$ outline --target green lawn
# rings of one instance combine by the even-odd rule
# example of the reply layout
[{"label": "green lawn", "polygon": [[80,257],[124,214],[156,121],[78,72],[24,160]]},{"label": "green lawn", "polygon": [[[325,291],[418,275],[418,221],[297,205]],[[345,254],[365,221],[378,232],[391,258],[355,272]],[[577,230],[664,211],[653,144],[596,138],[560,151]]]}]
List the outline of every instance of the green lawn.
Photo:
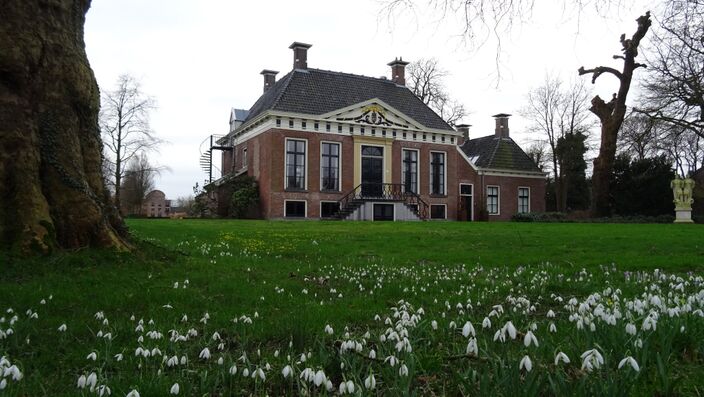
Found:
[{"label": "green lawn", "polygon": [[[130,227],[141,242],[135,255],[92,250],[61,254],[35,261],[4,258],[0,287],[0,354],[21,370],[23,379],[14,382],[9,371],[4,392],[9,395],[90,395],[89,390],[76,388],[80,376],[95,373],[97,385],[107,385],[115,396],[138,390],[142,396],[165,395],[178,382],[180,395],[307,394],[320,395],[340,393],[340,384],[353,383],[357,394],[426,395],[539,395],[550,394],[607,395],[702,394],[698,380],[704,376],[704,280],[704,228],[698,225],[451,223],[291,222],[183,220],[129,220]],[[581,366],[596,355],[579,356],[593,348],[603,355],[605,362],[591,372]],[[617,366],[628,355],[639,363],[640,372]],[[565,351],[572,363],[554,365],[556,352]],[[540,345],[523,345],[529,330],[535,335]],[[320,385],[306,379],[306,367],[319,375]],[[518,367],[525,355],[531,358],[531,371]],[[475,336],[462,334],[466,321],[476,329]],[[510,339],[509,321],[517,327],[517,340]],[[373,373],[376,385],[373,390],[364,386]],[[634,336],[624,331],[628,323],[638,328]],[[198,357],[206,346],[211,353],[210,359]],[[466,353],[473,337],[478,351]],[[289,365],[293,375],[285,378],[281,371]],[[494,341],[497,331],[508,340]],[[493,324],[482,329],[485,316]],[[652,317],[657,329],[647,329]],[[175,355],[179,365],[169,365]],[[96,360],[85,358],[95,351]]]}]

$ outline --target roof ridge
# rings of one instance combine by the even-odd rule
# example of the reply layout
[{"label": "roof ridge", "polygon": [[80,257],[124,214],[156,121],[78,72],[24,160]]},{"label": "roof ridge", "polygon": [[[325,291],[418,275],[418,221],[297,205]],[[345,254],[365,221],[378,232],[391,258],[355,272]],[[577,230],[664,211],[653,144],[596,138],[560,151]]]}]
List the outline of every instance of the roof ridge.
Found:
[{"label": "roof ridge", "polygon": [[313,68],[307,69],[318,72],[349,76],[368,79],[391,84],[398,86],[399,85],[389,79],[382,77],[376,77],[364,75],[345,72],[335,71],[323,69]]}]

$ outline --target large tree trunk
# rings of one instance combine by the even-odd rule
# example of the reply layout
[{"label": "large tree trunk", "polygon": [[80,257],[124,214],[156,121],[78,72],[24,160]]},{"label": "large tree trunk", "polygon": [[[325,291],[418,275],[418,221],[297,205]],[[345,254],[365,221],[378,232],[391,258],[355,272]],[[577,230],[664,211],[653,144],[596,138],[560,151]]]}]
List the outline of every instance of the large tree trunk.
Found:
[{"label": "large tree trunk", "polygon": [[46,252],[56,247],[71,248],[87,246],[129,248],[125,240],[126,230],[109,199],[101,173],[102,144],[98,127],[99,93],[96,81],[87,59],[83,38],[85,17],[91,0],[8,0],[0,9],[0,246],[29,251]]}]

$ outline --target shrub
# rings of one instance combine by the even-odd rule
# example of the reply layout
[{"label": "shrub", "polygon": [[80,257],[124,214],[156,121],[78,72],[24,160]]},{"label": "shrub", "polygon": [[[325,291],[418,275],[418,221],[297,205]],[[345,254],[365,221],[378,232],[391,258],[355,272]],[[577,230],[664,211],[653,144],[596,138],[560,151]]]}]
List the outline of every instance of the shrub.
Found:
[{"label": "shrub", "polygon": [[236,218],[247,218],[255,211],[259,203],[259,195],[258,182],[252,177],[244,175],[235,178],[233,181],[233,191],[230,204],[230,216]]}]

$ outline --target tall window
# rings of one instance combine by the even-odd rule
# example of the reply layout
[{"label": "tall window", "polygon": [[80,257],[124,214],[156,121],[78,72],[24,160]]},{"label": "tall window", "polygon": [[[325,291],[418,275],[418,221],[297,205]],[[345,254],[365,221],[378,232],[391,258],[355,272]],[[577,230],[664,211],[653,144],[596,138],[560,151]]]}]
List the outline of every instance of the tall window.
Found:
[{"label": "tall window", "polygon": [[336,143],[326,143],[322,143],[321,162],[321,190],[335,191],[339,191],[339,165],[340,145]]},{"label": "tall window", "polygon": [[499,186],[487,186],[487,209],[488,213],[494,215],[499,214]]},{"label": "tall window", "polygon": [[305,159],[306,141],[290,139],[286,141],[286,189],[301,190],[305,189]]},{"label": "tall window", "polygon": [[530,211],[529,206],[529,188],[525,187],[518,187],[518,213],[527,213]]},{"label": "tall window", "polygon": [[248,167],[247,166],[247,149],[245,148],[243,149],[242,164],[242,168]]},{"label": "tall window", "polygon": [[431,155],[430,181],[431,185],[431,194],[438,195],[445,195],[445,154],[438,152],[432,152]]},{"label": "tall window", "polygon": [[418,152],[414,150],[403,150],[403,184],[405,192],[409,192],[418,193]]}]

